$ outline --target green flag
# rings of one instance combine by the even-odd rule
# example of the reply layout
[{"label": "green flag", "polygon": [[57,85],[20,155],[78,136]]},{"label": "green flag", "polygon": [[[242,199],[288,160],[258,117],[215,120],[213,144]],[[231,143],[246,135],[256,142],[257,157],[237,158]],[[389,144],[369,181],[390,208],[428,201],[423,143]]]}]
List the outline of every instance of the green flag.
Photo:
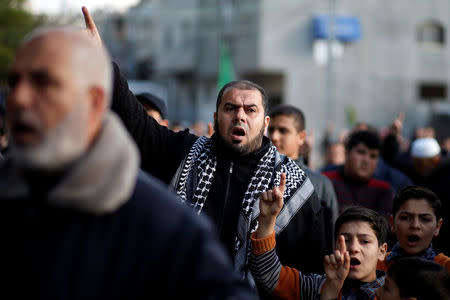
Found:
[{"label": "green flag", "polygon": [[218,77],[217,86],[218,90],[219,90],[227,83],[236,79],[236,76],[228,47],[225,43],[221,43],[220,48],[220,57],[219,66]]}]

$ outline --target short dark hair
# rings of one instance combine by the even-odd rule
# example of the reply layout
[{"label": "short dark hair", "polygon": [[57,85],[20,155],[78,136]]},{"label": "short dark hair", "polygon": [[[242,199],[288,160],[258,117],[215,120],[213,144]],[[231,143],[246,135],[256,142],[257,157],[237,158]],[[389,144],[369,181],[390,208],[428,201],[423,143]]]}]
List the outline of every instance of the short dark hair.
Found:
[{"label": "short dark hair", "polygon": [[292,105],[285,104],[281,104],[276,106],[271,110],[269,114],[270,118],[274,118],[278,116],[286,116],[293,117],[293,118],[295,122],[297,131],[299,132],[305,129],[305,119],[303,111],[296,107]]},{"label": "short dark hair", "polygon": [[361,143],[368,147],[370,149],[382,150],[381,149],[381,141],[380,136],[376,133],[370,130],[363,130],[359,131],[356,131],[350,134],[347,140],[346,144],[346,148],[348,151],[352,149],[354,147]]},{"label": "short dark hair", "polygon": [[422,300],[448,300],[450,296],[450,273],[442,266],[434,261],[428,260],[418,257],[404,257],[396,260],[390,267],[387,272],[388,276],[393,279],[399,290],[399,293],[402,298],[406,298],[413,297]]},{"label": "short dark hair", "polygon": [[267,95],[264,89],[264,88],[257,84],[248,80],[237,80],[226,83],[222,88],[221,88],[218,94],[216,104],[216,111],[217,113],[222,99],[222,97],[226,90],[230,88],[234,88],[242,90],[257,90],[261,93],[262,99],[262,104],[264,109],[265,115],[267,112],[267,108],[268,104]]},{"label": "short dark hair", "polygon": [[395,215],[398,211],[401,205],[402,205],[407,201],[411,199],[425,199],[432,209],[438,221],[442,216],[441,209],[442,211],[442,203],[437,195],[431,190],[425,187],[412,185],[413,186],[406,186],[400,189],[396,194],[393,200],[392,214],[395,218]]},{"label": "short dark hair", "polygon": [[361,206],[351,206],[343,211],[336,220],[335,225],[335,240],[338,236],[338,233],[343,224],[350,222],[356,221],[360,221],[367,222],[370,226],[374,232],[378,240],[378,244],[379,246],[386,242],[386,239],[388,231],[388,224],[386,219],[381,215],[377,212],[371,209]]}]

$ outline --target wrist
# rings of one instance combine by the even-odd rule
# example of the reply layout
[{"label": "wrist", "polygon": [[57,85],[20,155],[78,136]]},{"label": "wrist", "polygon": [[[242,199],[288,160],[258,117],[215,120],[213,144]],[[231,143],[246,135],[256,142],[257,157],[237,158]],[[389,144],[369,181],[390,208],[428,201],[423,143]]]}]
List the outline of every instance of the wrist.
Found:
[{"label": "wrist", "polygon": [[271,224],[266,224],[262,223],[264,224],[259,224],[257,229],[255,233],[255,238],[260,239],[265,238],[269,236],[273,233],[275,223]]},{"label": "wrist", "polygon": [[338,297],[339,293],[342,288],[343,284],[335,282],[333,279],[333,281],[329,281],[327,280],[324,284],[323,289],[321,295],[321,299],[326,300],[336,299]]}]

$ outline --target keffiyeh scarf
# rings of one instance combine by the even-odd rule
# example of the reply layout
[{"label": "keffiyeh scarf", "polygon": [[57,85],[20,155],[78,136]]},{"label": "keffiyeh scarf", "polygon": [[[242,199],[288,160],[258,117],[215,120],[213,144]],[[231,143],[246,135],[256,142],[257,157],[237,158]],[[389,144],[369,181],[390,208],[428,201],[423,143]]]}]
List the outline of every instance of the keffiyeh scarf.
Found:
[{"label": "keffiyeh scarf", "polygon": [[[309,197],[313,190],[312,185],[307,176],[298,166],[295,162],[279,153],[272,144],[269,149],[260,160],[252,177],[243,198],[238,222],[237,233],[235,239],[235,268],[241,271],[246,271],[248,256],[250,252],[248,240],[250,234],[257,229],[257,218],[259,214],[259,197],[261,193],[279,185],[281,173],[286,173],[286,184],[284,198],[285,206],[277,219],[276,232],[281,232],[287,225],[292,217]],[[216,171],[217,162],[216,155],[212,152],[213,142],[210,138],[200,137],[194,144],[180,166],[171,184],[179,198],[193,207],[196,212],[200,214],[205,203]],[[295,197],[295,201],[290,200]]]}]

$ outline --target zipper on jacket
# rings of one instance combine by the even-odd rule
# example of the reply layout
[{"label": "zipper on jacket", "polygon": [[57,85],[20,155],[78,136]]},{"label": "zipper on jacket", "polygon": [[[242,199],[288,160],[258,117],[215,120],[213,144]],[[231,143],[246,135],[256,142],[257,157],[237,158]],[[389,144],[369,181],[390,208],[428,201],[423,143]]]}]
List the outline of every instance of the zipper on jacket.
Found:
[{"label": "zipper on jacket", "polygon": [[228,200],[229,191],[230,181],[233,171],[233,162],[231,162],[228,175],[227,177],[227,181],[225,195],[224,202],[223,206],[222,213],[219,226],[219,233],[220,233],[222,229],[223,221],[227,204]]}]

